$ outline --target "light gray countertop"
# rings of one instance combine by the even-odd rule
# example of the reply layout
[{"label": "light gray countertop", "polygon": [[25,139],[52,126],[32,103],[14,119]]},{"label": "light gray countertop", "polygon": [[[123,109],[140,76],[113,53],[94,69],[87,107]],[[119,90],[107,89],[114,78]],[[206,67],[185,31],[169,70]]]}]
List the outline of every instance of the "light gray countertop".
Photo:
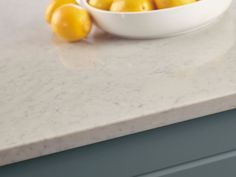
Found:
[{"label": "light gray countertop", "polygon": [[8,164],[101,141],[110,139],[191,119],[206,115],[236,108],[236,1],[226,15],[206,29],[189,34],[173,38],[154,40],[127,40],[114,37],[95,29],[86,41],[71,44],[62,42],[53,36],[43,18],[47,0],[36,1],[20,0],[0,1],[0,165]]}]

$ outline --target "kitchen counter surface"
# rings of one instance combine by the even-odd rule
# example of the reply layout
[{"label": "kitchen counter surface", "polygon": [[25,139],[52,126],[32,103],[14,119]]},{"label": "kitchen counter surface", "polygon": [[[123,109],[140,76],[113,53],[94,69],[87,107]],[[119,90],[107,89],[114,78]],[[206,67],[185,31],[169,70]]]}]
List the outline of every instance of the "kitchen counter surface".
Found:
[{"label": "kitchen counter surface", "polygon": [[227,110],[236,108],[236,1],[226,15],[206,29],[189,34],[172,38],[155,40],[129,40],[117,38],[102,32],[94,28],[93,32],[86,41],[71,44],[63,42],[53,36],[43,18],[44,10],[48,1],[8,0],[10,1],[0,1],[0,118],[0,165],[4,165],[65,150],[151,129],[160,127]]}]

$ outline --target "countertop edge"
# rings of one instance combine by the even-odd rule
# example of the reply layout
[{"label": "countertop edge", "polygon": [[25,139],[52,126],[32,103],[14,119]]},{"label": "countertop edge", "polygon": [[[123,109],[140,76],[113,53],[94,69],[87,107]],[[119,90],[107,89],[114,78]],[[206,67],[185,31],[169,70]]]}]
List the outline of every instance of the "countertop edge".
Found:
[{"label": "countertop edge", "polygon": [[[81,132],[77,132],[44,140],[8,149],[0,150],[0,157],[4,157],[0,161],[0,166],[6,165],[22,161],[55,153],[87,145],[104,141],[149,130],[166,126],[173,124],[182,122],[225,111],[230,110],[236,108],[236,94],[232,94],[220,98],[216,98],[209,100],[202,101],[197,103],[189,104],[184,106],[173,108],[169,110],[146,116],[137,117],[129,120],[88,130]],[[93,135],[97,135],[95,139]]]}]

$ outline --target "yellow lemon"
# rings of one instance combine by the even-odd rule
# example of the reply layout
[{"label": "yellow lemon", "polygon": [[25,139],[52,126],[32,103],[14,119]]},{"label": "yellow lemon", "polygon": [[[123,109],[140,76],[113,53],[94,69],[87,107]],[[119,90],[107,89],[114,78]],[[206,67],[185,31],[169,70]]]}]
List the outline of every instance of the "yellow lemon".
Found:
[{"label": "yellow lemon", "polygon": [[116,12],[130,12],[141,11],[145,11],[154,10],[155,9],[155,5],[153,1],[154,0],[114,0],[111,6],[110,10]]},{"label": "yellow lemon", "polygon": [[158,9],[168,8],[178,6],[184,5],[196,2],[198,0],[155,0],[156,5]]},{"label": "yellow lemon", "polygon": [[91,19],[87,11],[81,8],[80,6],[72,4],[68,4],[62,6],[56,10],[52,16],[51,23],[52,29],[58,36],[63,38],[68,41],[72,42],[80,40],[86,37],[89,33],[91,29],[92,24]]},{"label": "yellow lemon", "polygon": [[76,0],[51,0],[51,2],[48,6],[45,13],[45,18],[48,23],[52,22],[51,21],[52,16],[56,9],[62,6],[63,5],[71,3],[76,4],[77,4]]},{"label": "yellow lemon", "polygon": [[89,0],[89,4],[94,7],[100,9],[105,10],[109,10],[111,5],[113,1],[114,0]]}]

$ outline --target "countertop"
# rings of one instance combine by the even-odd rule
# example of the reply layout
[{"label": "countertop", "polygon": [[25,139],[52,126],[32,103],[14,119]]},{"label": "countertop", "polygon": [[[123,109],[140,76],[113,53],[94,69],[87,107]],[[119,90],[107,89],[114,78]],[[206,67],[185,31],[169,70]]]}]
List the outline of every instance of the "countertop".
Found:
[{"label": "countertop", "polygon": [[206,115],[236,108],[236,1],[226,14],[219,20],[205,29],[177,37],[157,40],[128,40],[115,37],[104,33],[95,28],[87,40],[77,43],[65,43],[54,36],[51,32],[49,27],[44,21],[44,11],[49,0],[33,1],[23,0],[19,1],[9,0],[0,2],[0,152],[0,165],[4,165],[102,141],[180,122]]}]

